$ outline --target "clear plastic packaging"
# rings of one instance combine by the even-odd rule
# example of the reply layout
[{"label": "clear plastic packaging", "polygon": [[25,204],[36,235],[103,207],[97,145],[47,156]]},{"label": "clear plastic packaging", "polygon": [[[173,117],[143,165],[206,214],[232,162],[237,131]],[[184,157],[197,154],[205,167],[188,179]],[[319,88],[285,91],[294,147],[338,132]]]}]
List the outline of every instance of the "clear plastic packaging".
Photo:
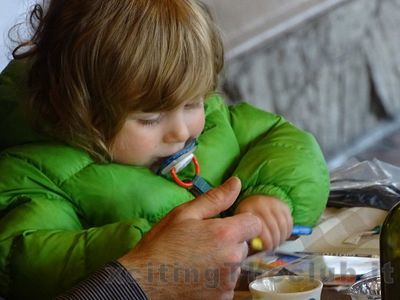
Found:
[{"label": "clear plastic packaging", "polygon": [[331,172],[331,183],[330,194],[328,202],[328,206],[341,207],[350,207],[361,206],[378,208],[385,210],[389,210],[400,201],[400,168],[385,162],[375,159],[371,161],[364,161],[360,162],[353,159],[343,166]]}]

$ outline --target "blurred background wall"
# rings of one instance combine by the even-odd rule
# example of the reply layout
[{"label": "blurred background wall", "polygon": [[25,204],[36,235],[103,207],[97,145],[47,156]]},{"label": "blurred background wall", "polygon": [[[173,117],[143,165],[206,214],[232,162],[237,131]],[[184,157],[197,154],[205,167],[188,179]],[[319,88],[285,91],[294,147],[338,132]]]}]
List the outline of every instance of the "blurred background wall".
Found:
[{"label": "blurred background wall", "polygon": [[[400,109],[400,9],[400,0],[203,0],[209,7],[221,29],[226,49],[226,63],[221,79],[220,88],[229,102],[248,101],[261,108],[281,114],[296,125],[309,131],[315,135],[328,159],[334,158],[352,145],[358,144],[368,136],[378,136],[397,126]],[[2,35],[0,42],[0,68],[4,67],[10,57],[9,51],[10,43],[7,39],[7,31],[11,25],[24,19],[23,13],[34,0],[1,0],[0,19],[0,31]]]},{"label": "blurred background wall", "polygon": [[400,108],[400,16],[400,0],[305,0],[301,1],[283,0],[223,0],[215,1],[209,0],[208,2],[221,28],[227,48],[227,60],[221,84],[221,88],[232,102],[245,100],[265,109],[279,113],[297,125],[313,133],[320,143],[327,158],[334,158],[347,148],[372,136],[378,137],[387,131],[397,127]]}]

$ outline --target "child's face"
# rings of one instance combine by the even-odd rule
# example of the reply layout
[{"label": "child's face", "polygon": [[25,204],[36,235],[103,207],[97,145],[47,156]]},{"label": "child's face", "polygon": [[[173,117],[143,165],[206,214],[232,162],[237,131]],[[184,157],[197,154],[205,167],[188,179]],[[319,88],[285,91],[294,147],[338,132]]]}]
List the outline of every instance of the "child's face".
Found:
[{"label": "child's face", "polygon": [[202,97],[194,100],[186,101],[172,111],[151,113],[135,112],[129,114],[122,128],[118,134],[112,147],[113,160],[120,163],[150,167],[153,164],[158,162],[164,158],[182,149],[187,141],[192,138],[197,138],[203,130],[205,122],[204,107],[204,101]]}]

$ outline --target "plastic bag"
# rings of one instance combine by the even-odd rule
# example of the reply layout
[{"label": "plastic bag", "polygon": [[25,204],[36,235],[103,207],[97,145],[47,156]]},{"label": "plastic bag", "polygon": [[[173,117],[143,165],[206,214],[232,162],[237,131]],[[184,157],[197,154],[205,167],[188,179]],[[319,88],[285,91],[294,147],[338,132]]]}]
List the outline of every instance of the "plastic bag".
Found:
[{"label": "plastic bag", "polygon": [[371,161],[364,161],[360,162],[353,159],[343,166],[331,172],[331,185],[328,206],[341,207],[350,207],[361,206],[378,208],[385,210],[389,210],[400,201],[400,168],[385,162],[375,159]]}]

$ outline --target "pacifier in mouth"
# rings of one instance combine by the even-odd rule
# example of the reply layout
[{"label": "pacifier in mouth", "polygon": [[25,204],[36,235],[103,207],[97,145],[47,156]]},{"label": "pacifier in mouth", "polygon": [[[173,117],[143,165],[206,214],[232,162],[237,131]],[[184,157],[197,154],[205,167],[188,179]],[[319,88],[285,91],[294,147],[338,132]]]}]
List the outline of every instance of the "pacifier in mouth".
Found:
[{"label": "pacifier in mouth", "polygon": [[[196,149],[197,143],[196,138],[188,141],[183,149],[164,159],[160,166],[156,172],[159,175],[166,176],[170,175],[174,182],[180,186],[189,190],[193,194],[197,196],[206,192],[211,189],[211,185],[203,178],[200,175],[200,167],[198,162],[194,154],[193,154]],[[190,164],[190,162],[193,162],[195,169],[195,174],[191,181],[183,181],[178,177],[177,173],[184,169],[184,168]]]},{"label": "pacifier in mouth", "polygon": [[190,139],[186,144],[184,148],[177,152],[167,157],[162,161],[160,166],[156,172],[159,175],[165,175],[169,174],[174,167],[176,173],[180,172],[183,169],[193,160],[194,156],[194,152],[196,149],[197,141],[194,139]]}]

